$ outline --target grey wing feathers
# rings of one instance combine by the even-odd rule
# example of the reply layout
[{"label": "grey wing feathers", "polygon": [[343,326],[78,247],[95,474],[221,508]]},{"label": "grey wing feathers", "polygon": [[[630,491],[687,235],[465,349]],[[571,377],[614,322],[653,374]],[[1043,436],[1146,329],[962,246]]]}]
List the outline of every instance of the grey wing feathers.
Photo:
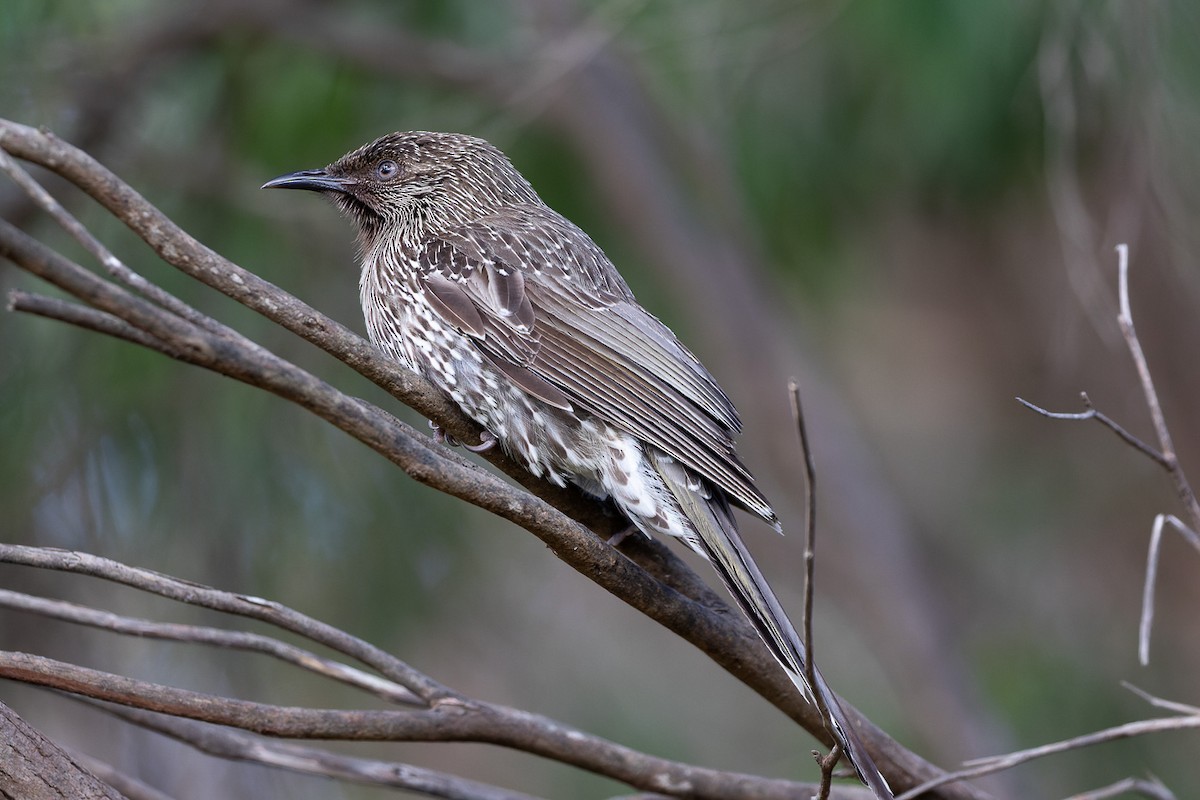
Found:
[{"label": "grey wing feathers", "polygon": [[538,318],[545,321],[534,369],[573,394],[579,392],[579,404],[632,434],[640,440],[659,448],[727,492],[743,506],[769,520],[775,519],[768,505],[754,486],[752,477],[736,456],[728,428],[680,393],[677,387],[654,374],[642,363],[625,359],[611,348],[606,340],[589,336],[578,323],[579,315],[559,316],[548,311]]},{"label": "grey wing feathers", "polygon": [[[774,524],[775,515],[735,453],[731,436],[742,428],[735,408],[708,372],[660,321],[641,308],[604,254],[583,232],[546,207],[523,206],[461,227],[427,243],[420,257],[425,268],[427,296],[438,313],[476,339],[481,349],[503,372],[508,365],[527,371],[568,397],[572,406],[587,410],[668,454],[730,495],[733,501]],[[533,395],[545,398],[544,385],[515,381]]]}]

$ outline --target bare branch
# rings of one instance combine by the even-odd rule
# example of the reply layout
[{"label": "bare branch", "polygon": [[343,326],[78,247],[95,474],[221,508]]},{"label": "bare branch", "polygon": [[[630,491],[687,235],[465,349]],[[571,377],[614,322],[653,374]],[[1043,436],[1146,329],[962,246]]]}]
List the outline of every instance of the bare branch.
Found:
[{"label": "bare branch", "polygon": [[1136,721],[1039,747],[1004,755],[972,760],[965,763],[975,768],[981,768],[987,771],[974,773],[978,775],[1009,768],[1031,760],[1107,742],[1154,733],[1200,728],[1200,714],[1189,716],[1183,716]]},{"label": "bare branch", "polygon": [[180,718],[88,700],[82,701],[126,721],[185,743],[206,754],[224,759],[246,761],[299,773],[368,785],[410,790],[428,796],[458,800],[534,800],[532,796],[408,764],[350,757],[320,749],[269,740],[263,737]]},{"label": "bare branch", "polygon": [[1162,453],[1156,450],[1129,432],[1109,417],[1101,412],[1093,406],[1087,393],[1083,392],[1080,396],[1088,410],[1076,413],[1066,412],[1051,412],[1019,397],[1014,398],[1020,403],[1030,409],[1048,418],[1061,420],[1084,421],[1094,419],[1109,429],[1125,442],[1156,462],[1165,468],[1170,469],[1169,463]]},{"label": "bare branch", "polygon": [[474,700],[448,692],[426,710],[348,710],[287,707],[218,696],[142,681],[28,654],[0,651],[0,676],[141,709],[228,726],[274,737],[355,741],[458,742],[488,743],[539,755],[619,780],[637,788],[687,793],[689,797],[734,798],[793,798],[805,788],[795,783],[696,767],[652,757],[529,712]]},{"label": "bare branch", "polygon": [[1171,436],[1154,386],[1151,374],[1135,330],[1130,306],[1128,284],[1128,245],[1120,244],[1116,247],[1118,259],[1120,311],[1118,321],[1139,375],[1145,399],[1167,468],[1176,486],[1176,490],[1190,517],[1192,529],[1200,530],[1200,505],[1178,461]]},{"label": "bare branch", "polygon": [[352,635],[279,604],[257,598],[222,591],[191,582],[84,553],[48,548],[30,547],[0,543],[0,562],[93,576],[183,603],[257,620],[306,638],[368,665],[393,682],[403,685],[428,702],[454,694],[447,689],[388,653]]},{"label": "bare branch", "polygon": [[1105,729],[1088,734],[1017,752],[967,761],[965,769],[951,772],[920,785],[897,796],[895,800],[913,800],[928,791],[954,781],[970,779],[1005,770],[1036,759],[1102,743],[1154,733],[1196,729],[1200,729],[1200,714],[1138,721]]},{"label": "bare branch", "polygon": [[1128,283],[1128,245],[1119,243],[1116,248],[1118,255],[1118,283],[1120,307],[1118,323],[1138,373],[1145,400],[1159,443],[1160,450],[1156,451],[1094,408],[1086,394],[1081,395],[1088,410],[1078,414],[1067,414],[1050,412],[1020,398],[1016,399],[1029,408],[1045,416],[1056,419],[1082,420],[1095,419],[1103,424],[1125,441],[1157,462],[1167,471],[1175,485],[1177,494],[1187,510],[1193,530],[1200,530],[1200,504],[1179,462],[1146,359],[1135,330],[1130,305]]},{"label": "bare branch", "polygon": [[[788,387],[792,412],[805,464],[804,482],[806,504],[803,601],[802,614],[802,637],[807,658],[804,664],[806,686],[817,687],[815,656],[813,646],[812,619],[815,573],[816,502],[815,467],[809,442],[798,383],[795,379],[790,379]],[[840,744],[836,742],[828,755],[822,756],[814,752],[814,756],[821,771],[821,782],[817,800],[826,800],[829,793],[833,772],[842,754]],[[833,729],[832,715],[820,691],[814,693],[814,700],[828,728]]]},{"label": "bare branch", "polygon": [[1139,662],[1144,666],[1148,665],[1150,640],[1154,614],[1154,596],[1157,577],[1157,571],[1164,523],[1169,523],[1191,545],[1200,553],[1200,537],[1174,515],[1158,514],[1155,519],[1150,539],[1143,593],[1142,611],[1139,626],[1138,650]]},{"label": "bare branch", "polygon": [[1190,705],[1164,699],[1151,694],[1128,682],[1122,680],[1122,686],[1136,695],[1154,707],[1168,710],[1181,715],[1200,715],[1200,707]]},{"label": "bare branch", "polygon": [[394,703],[425,706],[425,702],[413,692],[395,682],[378,677],[341,663],[320,657],[310,652],[270,637],[247,632],[183,624],[163,623],[128,617],[67,602],[37,597],[0,588],[0,606],[21,610],[52,618],[128,635],[165,640],[203,644],[265,654],[314,673],[362,690]]},{"label": "bare branch", "polygon": [[85,329],[108,335],[135,344],[140,345],[173,358],[184,360],[186,353],[111,314],[64,300],[13,289],[8,294],[8,310],[28,313],[63,322]]},{"label": "bare branch", "polygon": [[202,314],[177,298],[133,271],[104,246],[92,233],[63,207],[39,184],[4,150],[0,148],[0,171],[4,172],[41,208],[45,211],[103,265],[112,276],[169,311],[196,325],[214,332],[228,330],[210,317]]},{"label": "bare branch", "polygon": [[[809,686],[816,686],[815,661],[812,637],[812,612],[814,588],[816,519],[815,468],[806,429],[798,383],[795,379],[791,379],[788,386],[793,418],[796,425],[805,466],[804,481],[806,504],[805,537],[805,564],[802,619],[803,639],[808,659],[805,665],[806,677]],[[827,714],[827,709],[821,709]]]},{"label": "bare branch", "polygon": [[1143,666],[1147,666],[1149,662],[1149,649],[1154,613],[1154,596],[1157,577],[1157,568],[1163,525],[1167,515],[1158,514],[1153,525],[1150,539],[1143,593],[1142,611],[1139,623],[1138,650],[1139,663]]},{"label": "bare branch", "polygon": [[1157,779],[1145,779],[1127,778],[1102,788],[1074,795],[1066,800],[1103,800],[1129,793],[1134,793],[1158,800],[1176,800],[1175,795]]},{"label": "bare branch", "polygon": [[1173,515],[1159,514],[1155,519],[1150,539],[1139,626],[1138,647],[1139,662],[1144,666],[1149,663],[1149,646],[1154,614],[1154,597],[1163,526],[1167,521],[1194,547],[1200,552],[1200,504],[1179,462],[1144,353],[1136,333],[1132,316],[1128,282],[1129,258],[1128,244],[1118,244],[1116,248],[1118,255],[1119,326],[1138,373],[1144,397],[1159,443],[1159,450],[1155,450],[1094,408],[1086,393],[1081,395],[1087,410],[1079,413],[1060,413],[1050,412],[1018,397],[1018,402],[1046,417],[1063,420],[1097,420],[1111,430],[1125,442],[1149,457],[1165,469],[1174,483],[1177,495],[1187,511],[1192,523],[1190,527]]}]

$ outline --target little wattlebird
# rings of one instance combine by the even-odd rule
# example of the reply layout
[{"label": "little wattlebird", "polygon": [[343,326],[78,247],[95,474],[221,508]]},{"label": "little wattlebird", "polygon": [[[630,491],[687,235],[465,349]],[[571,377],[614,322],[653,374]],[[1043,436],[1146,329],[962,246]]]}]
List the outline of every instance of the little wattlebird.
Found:
[{"label": "little wattlebird", "polygon": [[328,196],[358,225],[362,264],[359,293],[372,343],[434,383],[487,432],[477,449],[497,442],[532,473],[561,486],[571,483],[598,497],[610,497],[637,529],[678,537],[713,565],[729,591],[796,686],[809,699],[818,693],[829,711],[835,737],[861,777],[881,799],[892,796],[820,673],[811,688],[804,677],[804,645],[739,536],[730,506],[742,507],[779,529],[777,517],[734,451],[733,435],[742,429],[738,413],[715,379],[661,322],[641,307],[609,259],[583,231],[546,205],[501,151],[481,139],[457,134],[408,131],[387,135],[348,154],[327,167],[279,176],[262,187],[315,190]]}]

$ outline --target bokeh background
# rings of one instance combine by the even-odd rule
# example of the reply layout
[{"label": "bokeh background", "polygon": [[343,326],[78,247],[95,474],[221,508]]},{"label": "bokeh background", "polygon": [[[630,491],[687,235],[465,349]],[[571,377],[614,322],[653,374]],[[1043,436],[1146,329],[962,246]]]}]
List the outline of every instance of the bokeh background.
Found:
[{"label": "bokeh background", "polygon": [[[1154,514],[1181,511],[1164,473],[1096,425],[1043,420],[1015,403],[1016,395],[1058,410],[1079,410],[1079,391],[1140,436],[1153,436],[1135,374],[1115,322],[1116,243],[1130,243],[1134,314],[1184,466],[1199,470],[1200,331],[1200,7],[1190,2],[835,2],[675,0],[394,2],[291,0],[107,0],[89,3],[6,0],[0,8],[0,115],[48,128],[90,151],[211,247],[361,331],[351,227],[318,198],[256,189],[277,173],[320,165],[392,129],[458,130],[486,137],[506,151],[548,202],[578,222],[610,253],[644,303],[675,328],[727,387],[747,421],[741,448],[793,535],[746,522],[748,539],[788,606],[800,607],[799,458],[787,410],[786,379],[800,378],[816,448],[820,517],[817,632],[820,662],[836,688],[904,744],[940,763],[1035,745],[1152,715],[1119,681],[1183,702],[1200,703],[1200,558],[1173,536],[1166,542],[1151,666],[1137,666],[1135,644],[1146,548]],[[0,533],[5,541],[74,548],[285,603],[371,640],[466,694],[539,712],[659,755],[738,771],[811,778],[810,739],[748,690],[562,565],[524,531],[415,484],[379,457],[302,411],[231,381],[50,321],[0,313]],[[2,699],[61,742],[111,762],[178,797],[375,797],[383,794],[210,759],[49,694],[5,683]],[[0,616],[0,644],[140,677],[270,702],[327,705],[365,702],[263,659],[112,637],[7,612]],[[1026,766],[990,786],[1011,796],[1054,797],[1153,772],[1183,797],[1200,795],[1196,732],[1112,744]],[[169,268],[82,196],[46,182],[135,269],[341,387],[393,409],[395,403],[339,363]],[[622,787],[531,758],[480,745],[353,747],[352,752],[429,765],[549,797],[607,797]],[[221,621],[91,581],[3,568],[0,584],[136,614],[212,623]],[[3,184],[3,216],[82,259],[77,250]],[[46,289],[4,264],[0,286]]]}]

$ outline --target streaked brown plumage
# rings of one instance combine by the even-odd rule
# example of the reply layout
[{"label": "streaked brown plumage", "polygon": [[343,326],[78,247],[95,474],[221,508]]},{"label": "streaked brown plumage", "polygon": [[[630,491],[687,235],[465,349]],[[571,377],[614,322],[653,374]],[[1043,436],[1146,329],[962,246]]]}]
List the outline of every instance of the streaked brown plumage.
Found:
[{"label": "streaked brown plumage", "polygon": [[[737,602],[801,692],[813,696],[803,676],[804,646],[741,540],[730,508],[733,503],[779,528],[777,517],[735,452],[733,436],[742,429],[736,409],[712,376],[662,323],[642,308],[605,254],[583,231],[547,206],[501,152],[483,140],[458,134],[410,132],[391,134],[352,152],[325,168],[280,176],[263,187],[312,189],[326,194],[357,223],[362,256],[361,301],[372,342],[434,382],[531,472],[563,486],[570,481],[597,496],[610,497],[638,529],[678,537],[711,562]],[[833,693],[819,675],[816,688],[835,717],[835,736],[878,797],[892,796],[848,724]]]}]

